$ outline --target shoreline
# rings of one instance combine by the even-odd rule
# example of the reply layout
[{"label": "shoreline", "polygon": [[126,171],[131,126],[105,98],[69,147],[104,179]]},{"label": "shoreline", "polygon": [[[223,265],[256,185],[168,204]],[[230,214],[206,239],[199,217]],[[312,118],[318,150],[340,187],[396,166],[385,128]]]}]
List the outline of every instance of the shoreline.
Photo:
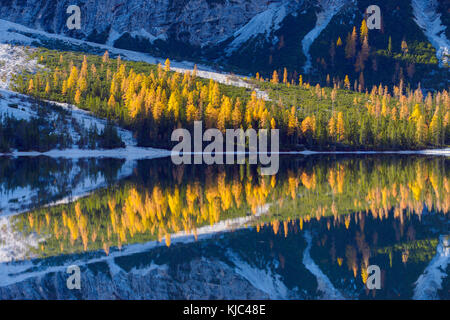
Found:
[{"label": "shoreline", "polygon": [[[80,159],[78,158],[114,158],[132,160],[138,160],[170,157],[173,151],[166,149],[162,149],[147,147],[141,147],[129,146],[124,148],[110,149],[76,149],[53,149],[45,152],[33,151],[15,151],[8,153],[0,153],[0,157],[34,157],[45,156],[53,158]],[[367,155],[388,154],[411,155],[423,155],[450,156],[450,148],[436,149],[384,151],[314,151],[310,150],[296,151],[284,151],[273,153],[280,155],[330,155],[334,154],[353,155]],[[244,154],[268,154],[259,152],[244,152]],[[205,152],[191,152],[186,154],[195,155],[202,154]],[[231,154],[228,152],[219,152],[216,154]],[[231,152],[234,154],[243,154],[238,152]]]}]

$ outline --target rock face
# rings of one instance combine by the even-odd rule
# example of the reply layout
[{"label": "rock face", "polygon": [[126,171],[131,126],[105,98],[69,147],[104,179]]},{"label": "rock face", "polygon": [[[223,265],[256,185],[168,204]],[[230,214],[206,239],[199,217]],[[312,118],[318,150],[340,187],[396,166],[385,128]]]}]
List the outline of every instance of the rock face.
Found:
[{"label": "rock face", "polygon": [[115,265],[111,267],[104,263],[81,268],[81,289],[68,290],[66,282],[69,275],[64,272],[54,272],[32,278],[0,288],[0,297],[6,299],[138,299],[268,299],[269,295],[254,287],[244,278],[235,272],[233,268],[217,260],[210,260],[199,258],[173,267],[152,265],[144,269],[136,269],[126,272]]},{"label": "rock face", "polygon": [[[151,0],[99,0],[77,0],[0,0],[0,18],[49,32],[74,36],[81,38],[95,38],[112,41],[126,32],[141,36],[150,40],[171,38],[199,46],[204,46],[217,43],[230,37],[253,17],[273,6],[287,5],[296,7],[303,3],[303,0]],[[70,14],[66,13],[68,6],[75,4],[81,8],[81,29],[75,33],[69,30],[66,25],[66,21]]]}]

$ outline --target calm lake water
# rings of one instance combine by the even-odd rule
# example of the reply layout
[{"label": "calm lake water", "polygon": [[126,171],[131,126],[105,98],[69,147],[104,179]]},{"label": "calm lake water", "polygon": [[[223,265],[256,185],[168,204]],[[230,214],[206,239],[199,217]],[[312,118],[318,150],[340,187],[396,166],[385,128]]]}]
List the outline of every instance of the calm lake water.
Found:
[{"label": "calm lake water", "polygon": [[[280,160],[280,170],[276,176],[261,176],[256,165],[174,166],[168,158],[151,160],[131,161],[109,159],[71,160],[45,158],[0,158],[0,298],[105,299],[389,299],[450,299],[449,259],[450,158],[429,156],[367,155],[363,156],[283,156]],[[81,290],[69,290],[66,285],[67,267],[75,264],[81,268]],[[366,269],[373,264],[379,267],[381,288],[369,290],[366,285],[370,276]]]}]

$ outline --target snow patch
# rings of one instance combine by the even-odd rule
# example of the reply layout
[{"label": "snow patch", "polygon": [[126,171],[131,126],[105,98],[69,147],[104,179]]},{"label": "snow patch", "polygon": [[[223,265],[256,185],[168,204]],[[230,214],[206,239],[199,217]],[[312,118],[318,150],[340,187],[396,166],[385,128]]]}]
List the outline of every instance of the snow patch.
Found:
[{"label": "snow patch", "polygon": [[[13,75],[23,71],[34,72],[38,69],[38,65],[36,60],[28,59],[28,55],[25,48],[11,45],[7,44],[0,44],[0,88],[8,89]],[[1,40],[1,34],[0,37]]]},{"label": "snow patch", "polygon": [[446,37],[445,31],[447,27],[442,25],[441,16],[437,11],[438,4],[438,0],[412,0],[413,13],[417,24],[424,32],[425,35],[437,51],[437,57],[439,60],[441,66],[448,62],[448,58],[445,56],[449,54],[450,46],[450,41]]},{"label": "snow patch", "polygon": [[322,271],[319,267],[313,260],[310,255],[310,252],[312,244],[312,237],[309,231],[305,231],[304,236],[307,242],[307,246],[305,249],[303,257],[303,262],[306,268],[316,277],[318,285],[317,290],[323,293],[322,294],[321,299],[328,300],[344,300],[343,296],[333,285],[329,279]]},{"label": "snow patch", "polygon": [[353,0],[320,0],[319,4],[322,10],[316,14],[317,21],[315,26],[309,33],[305,35],[304,39],[302,40],[302,44],[303,52],[307,59],[305,63],[304,70],[305,73],[309,72],[312,66],[311,63],[311,57],[309,53],[309,50],[314,41],[315,41],[323,30],[327,27],[334,15],[338,13],[344,4],[345,4]]},{"label": "snow patch", "polygon": [[34,233],[27,236],[26,237],[19,232],[14,230],[13,229],[10,222],[10,219],[6,217],[0,217],[0,263],[23,260],[33,257],[30,253],[30,249],[37,248],[39,243],[42,239],[41,239]]},{"label": "snow patch", "polygon": [[267,267],[265,270],[250,266],[249,264],[244,261],[240,259],[233,253],[229,250],[228,255],[236,266],[235,271],[244,278],[248,280],[254,287],[264,292],[269,295],[270,299],[288,299],[288,293],[289,291],[282,281],[280,275],[276,274],[275,276]]},{"label": "snow patch", "polygon": [[449,235],[439,237],[440,241],[437,247],[436,254],[424,271],[415,283],[415,287],[413,297],[416,300],[433,300],[440,299],[437,293],[438,290],[442,289],[442,281],[447,275],[445,271],[449,263],[450,257],[450,242]]},{"label": "snow patch", "polygon": [[[237,49],[243,44],[253,38],[259,35],[264,35],[268,41],[270,35],[275,31],[279,29],[281,23],[288,13],[286,6],[287,4],[273,3],[269,5],[267,10],[262,12],[255,16],[245,25],[234,33],[234,40],[230,44],[226,50],[227,54],[230,54]],[[274,41],[277,40],[275,36]]]},{"label": "snow patch", "polygon": [[[74,162],[72,168],[68,174],[57,174],[50,179],[62,180],[66,181],[65,185],[71,191],[68,196],[66,189],[61,189],[55,185],[41,188],[46,190],[48,198],[58,199],[44,205],[51,206],[73,202],[74,201],[89,194],[95,190],[107,186],[106,178],[100,173],[94,176],[87,176],[79,179],[82,169]],[[39,196],[39,187],[19,186],[12,189],[6,189],[3,184],[0,184],[0,216],[7,216],[19,214],[30,210],[42,196]],[[119,180],[131,175],[135,166],[135,161],[126,161],[119,170],[115,178]]]}]

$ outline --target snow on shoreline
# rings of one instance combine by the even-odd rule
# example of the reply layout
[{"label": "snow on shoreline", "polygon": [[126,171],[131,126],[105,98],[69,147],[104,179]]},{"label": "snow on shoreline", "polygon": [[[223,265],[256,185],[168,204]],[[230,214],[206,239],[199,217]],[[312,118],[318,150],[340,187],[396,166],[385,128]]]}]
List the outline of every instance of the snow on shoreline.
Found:
[{"label": "snow on shoreline", "polygon": [[317,290],[323,293],[322,294],[321,299],[330,300],[344,300],[343,296],[333,285],[329,279],[322,271],[319,267],[313,260],[310,255],[310,252],[312,244],[312,237],[309,231],[305,231],[304,236],[307,243],[303,256],[303,262],[306,268],[316,277],[318,285]]},{"label": "snow on shoreline", "polygon": [[[71,159],[84,158],[115,158],[131,160],[143,160],[170,157],[173,151],[165,149],[159,149],[148,147],[138,147],[130,146],[125,148],[104,150],[104,149],[91,150],[79,149],[52,150],[45,152],[39,152],[35,151],[23,152],[15,151],[11,153],[0,153],[0,156],[27,157],[46,156],[56,158],[67,158]],[[306,156],[319,155],[387,155],[391,154],[406,155],[428,155],[450,157],[450,148],[444,149],[407,150],[391,151],[312,151],[308,150],[300,151],[275,152],[274,154],[283,155],[302,155]],[[204,154],[203,152],[185,152],[189,155]],[[256,154],[262,154],[259,152],[244,152],[245,155]],[[226,155],[229,152],[217,152],[218,155],[222,154]],[[238,154],[236,151],[234,154]]]},{"label": "snow on shoreline", "polygon": [[447,61],[445,54],[450,54],[450,41],[446,37],[445,31],[446,27],[440,19],[441,15],[437,12],[438,2],[437,0],[412,0],[411,2],[413,9],[414,19],[417,24],[423,31],[425,35],[435,48],[437,57],[439,59],[441,66]]},{"label": "snow on shoreline", "polygon": [[440,240],[436,250],[436,254],[424,271],[415,283],[413,299],[416,300],[432,300],[439,299],[437,292],[438,290],[442,289],[442,282],[444,277],[448,276],[445,272],[450,260],[450,241],[449,234],[445,236],[440,236]]},{"label": "snow on shoreline", "polygon": [[343,5],[353,0],[320,0],[320,7],[323,10],[316,14],[317,21],[315,27],[303,38],[302,43],[303,52],[307,59],[304,66],[304,72],[308,73],[312,67],[311,62],[311,57],[309,53],[309,50],[314,41],[318,38],[322,31],[327,27],[331,20],[340,10],[343,6]]}]

